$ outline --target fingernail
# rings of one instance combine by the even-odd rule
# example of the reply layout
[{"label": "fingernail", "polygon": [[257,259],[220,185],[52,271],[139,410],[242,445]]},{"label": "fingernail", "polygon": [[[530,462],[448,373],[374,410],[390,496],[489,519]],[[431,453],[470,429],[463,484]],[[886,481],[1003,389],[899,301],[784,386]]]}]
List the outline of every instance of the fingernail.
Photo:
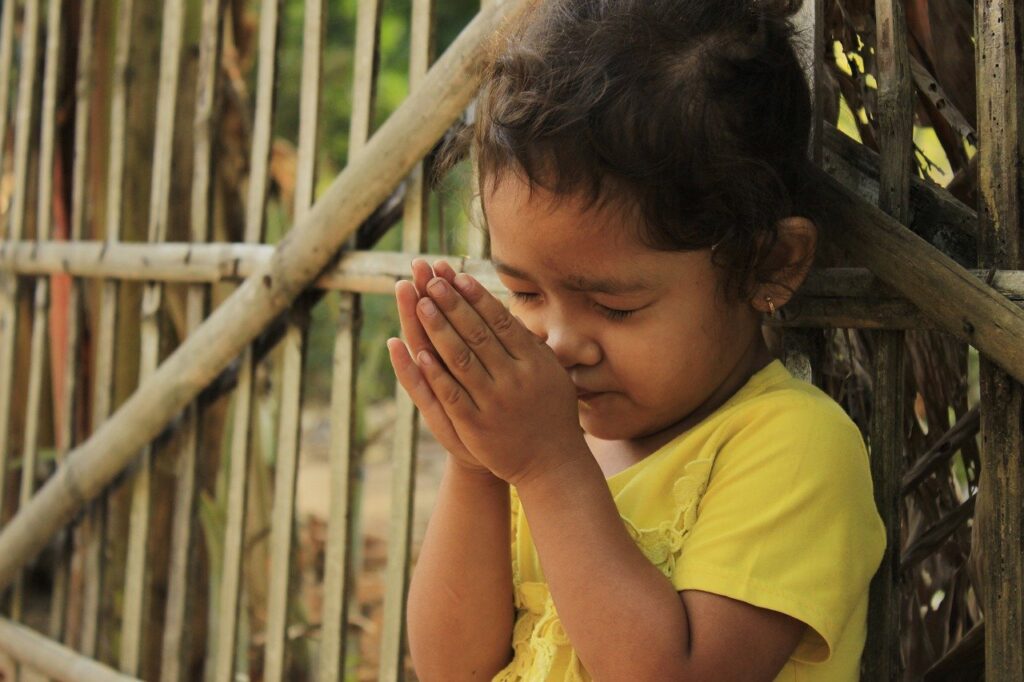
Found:
[{"label": "fingernail", "polygon": [[431,300],[427,298],[421,299],[419,304],[423,312],[427,315],[432,316],[437,313],[437,307]]},{"label": "fingernail", "polygon": [[429,352],[425,351],[420,351],[417,357],[418,360],[421,365],[431,365],[433,362],[433,358]]},{"label": "fingernail", "polygon": [[440,279],[436,279],[429,284],[428,285],[428,289],[433,295],[438,296],[444,294],[446,290],[444,280]]},{"label": "fingernail", "polygon": [[464,292],[468,291],[471,285],[471,280],[469,276],[464,273],[458,273],[454,279],[454,285],[460,292]]}]

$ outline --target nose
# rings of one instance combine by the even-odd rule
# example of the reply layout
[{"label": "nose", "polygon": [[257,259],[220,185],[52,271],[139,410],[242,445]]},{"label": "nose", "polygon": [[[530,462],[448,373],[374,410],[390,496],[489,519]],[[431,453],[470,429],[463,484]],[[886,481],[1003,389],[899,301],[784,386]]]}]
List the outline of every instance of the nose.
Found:
[{"label": "nose", "polygon": [[541,339],[555,354],[562,366],[567,369],[577,366],[589,366],[598,364],[601,359],[601,347],[591,334],[575,325],[565,318],[552,311],[545,315],[535,315],[523,320],[532,333]]}]

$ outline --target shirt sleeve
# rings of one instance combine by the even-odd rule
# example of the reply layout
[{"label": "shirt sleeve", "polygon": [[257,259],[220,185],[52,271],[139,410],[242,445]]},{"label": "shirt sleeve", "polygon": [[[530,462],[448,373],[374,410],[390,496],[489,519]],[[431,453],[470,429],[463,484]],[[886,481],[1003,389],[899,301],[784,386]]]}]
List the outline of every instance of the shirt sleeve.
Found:
[{"label": "shirt sleeve", "polygon": [[699,589],[791,615],[809,626],[793,657],[810,663],[828,660],[859,601],[863,599],[885,549],[885,532],[874,502],[868,457],[860,432],[838,405],[807,397],[764,402],[762,407],[728,432],[720,445],[708,484],[698,507],[696,520],[686,537],[672,581],[677,590]]}]

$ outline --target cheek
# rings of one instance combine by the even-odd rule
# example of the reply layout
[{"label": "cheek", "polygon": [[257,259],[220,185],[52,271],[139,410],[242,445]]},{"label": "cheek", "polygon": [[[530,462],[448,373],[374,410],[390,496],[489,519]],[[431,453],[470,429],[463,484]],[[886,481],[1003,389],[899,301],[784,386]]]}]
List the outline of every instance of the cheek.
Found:
[{"label": "cheek", "polygon": [[546,338],[544,332],[541,317],[536,311],[531,310],[529,306],[512,299],[508,304],[509,311],[519,319],[528,330],[535,336],[542,340]]}]

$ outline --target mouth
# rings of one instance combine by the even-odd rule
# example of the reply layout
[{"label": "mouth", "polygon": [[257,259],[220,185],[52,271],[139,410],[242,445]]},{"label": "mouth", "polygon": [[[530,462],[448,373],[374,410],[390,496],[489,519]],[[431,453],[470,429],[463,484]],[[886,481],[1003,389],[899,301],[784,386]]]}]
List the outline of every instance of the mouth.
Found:
[{"label": "mouth", "polygon": [[594,392],[577,389],[577,400],[583,402],[589,402],[599,396],[603,394],[603,392]]}]

